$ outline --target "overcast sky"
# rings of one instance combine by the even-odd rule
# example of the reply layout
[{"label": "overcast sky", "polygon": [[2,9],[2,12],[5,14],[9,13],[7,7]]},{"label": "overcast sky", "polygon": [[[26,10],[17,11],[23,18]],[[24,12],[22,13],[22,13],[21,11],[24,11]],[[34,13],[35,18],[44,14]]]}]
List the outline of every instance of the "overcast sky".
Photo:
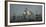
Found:
[{"label": "overcast sky", "polygon": [[22,15],[25,9],[27,8],[32,11],[33,14],[36,14],[36,10],[39,15],[42,11],[42,6],[40,5],[23,5],[15,4],[11,4],[10,7],[10,12],[11,16],[16,15]]}]

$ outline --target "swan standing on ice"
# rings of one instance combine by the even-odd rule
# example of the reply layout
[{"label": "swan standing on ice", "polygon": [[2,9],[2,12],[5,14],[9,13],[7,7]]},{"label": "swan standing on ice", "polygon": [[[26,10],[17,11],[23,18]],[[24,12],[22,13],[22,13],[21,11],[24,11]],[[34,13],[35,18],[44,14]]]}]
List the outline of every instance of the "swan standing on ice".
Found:
[{"label": "swan standing on ice", "polygon": [[25,11],[24,9],[24,15],[29,15],[27,16],[31,15],[31,10],[28,10],[27,7]]}]

